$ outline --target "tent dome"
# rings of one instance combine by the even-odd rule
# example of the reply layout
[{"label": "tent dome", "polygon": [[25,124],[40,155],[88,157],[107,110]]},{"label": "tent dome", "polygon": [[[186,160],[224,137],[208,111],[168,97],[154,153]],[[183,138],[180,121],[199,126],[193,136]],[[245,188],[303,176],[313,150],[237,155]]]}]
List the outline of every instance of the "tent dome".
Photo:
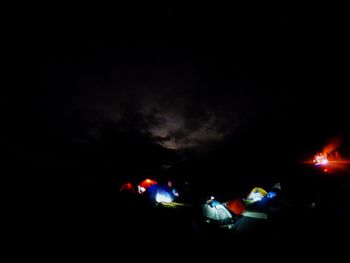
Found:
[{"label": "tent dome", "polygon": [[158,184],[158,182],[154,180],[148,178],[148,179],[143,180],[138,186],[138,192],[141,193],[145,192],[145,191],[153,185]]},{"label": "tent dome", "polygon": [[173,194],[171,189],[167,186],[165,185],[155,184],[148,188],[147,193],[151,200],[156,202],[159,203],[171,203],[175,198],[174,194]]},{"label": "tent dome", "polygon": [[216,201],[215,205],[212,205],[209,203],[202,205],[202,213],[204,217],[206,222],[213,222],[213,221],[220,224],[223,224],[227,222],[231,222],[232,216],[229,211],[225,208],[225,206],[220,203]]},{"label": "tent dome", "polygon": [[255,187],[249,194],[247,198],[246,197],[246,202],[249,204],[253,203],[262,199],[268,195],[267,191],[260,187]]},{"label": "tent dome", "polygon": [[128,182],[126,183],[125,183],[120,187],[119,192],[129,192],[134,193],[136,192],[135,187],[132,183]]},{"label": "tent dome", "polygon": [[246,208],[246,206],[242,199],[240,198],[236,198],[236,199],[226,202],[225,206],[226,206],[227,209],[236,215],[241,215]]}]

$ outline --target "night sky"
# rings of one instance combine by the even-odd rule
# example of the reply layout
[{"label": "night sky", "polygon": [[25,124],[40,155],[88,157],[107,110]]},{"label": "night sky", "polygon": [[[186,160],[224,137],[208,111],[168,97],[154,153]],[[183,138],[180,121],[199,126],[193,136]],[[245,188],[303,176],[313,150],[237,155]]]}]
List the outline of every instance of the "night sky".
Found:
[{"label": "night sky", "polygon": [[54,7],[46,12],[27,13],[12,33],[9,69],[9,84],[4,88],[2,102],[1,152],[3,162],[9,169],[4,172],[15,178],[16,184],[27,183],[37,192],[57,190],[60,194],[84,192],[113,192],[122,181],[159,173],[166,168],[188,169],[193,181],[211,180],[214,175],[224,181],[268,179],[269,184],[283,174],[293,174],[293,164],[321,149],[331,137],[342,137],[342,151],[349,156],[349,71],[349,9],[321,7],[259,6],[255,7],[191,6],[172,3],[159,6],[117,7],[110,9],[60,11]]}]

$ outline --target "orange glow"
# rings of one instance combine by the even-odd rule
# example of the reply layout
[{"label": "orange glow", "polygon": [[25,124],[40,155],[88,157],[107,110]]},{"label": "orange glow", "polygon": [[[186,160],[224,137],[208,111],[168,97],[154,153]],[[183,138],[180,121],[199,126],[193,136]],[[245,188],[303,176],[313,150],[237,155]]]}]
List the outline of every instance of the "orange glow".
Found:
[{"label": "orange glow", "polygon": [[339,149],[341,140],[338,138],[334,138],[330,140],[329,140],[328,144],[324,147],[323,146],[322,152],[317,153],[310,161],[303,162],[305,163],[312,164],[315,166],[320,167],[320,169],[325,173],[329,173],[327,174],[343,171],[341,170],[346,170],[348,169],[350,164],[350,160],[344,159],[343,157],[338,150]]},{"label": "orange glow", "polygon": [[158,183],[157,182],[157,181],[150,179],[146,179],[142,181],[139,185],[139,186],[144,188],[147,189],[151,186]]},{"label": "orange glow", "polygon": [[323,148],[323,150],[322,154],[326,156],[336,151],[339,147],[341,142],[340,138],[331,138],[333,139],[329,140],[328,144]]},{"label": "orange glow", "polygon": [[313,162],[316,166],[323,165],[328,165],[329,162],[327,156],[325,154],[319,153],[315,155],[313,161]]},{"label": "orange glow", "polygon": [[135,190],[133,185],[129,182],[128,183],[124,183],[120,188],[119,191],[122,192],[127,191],[134,192]]}]

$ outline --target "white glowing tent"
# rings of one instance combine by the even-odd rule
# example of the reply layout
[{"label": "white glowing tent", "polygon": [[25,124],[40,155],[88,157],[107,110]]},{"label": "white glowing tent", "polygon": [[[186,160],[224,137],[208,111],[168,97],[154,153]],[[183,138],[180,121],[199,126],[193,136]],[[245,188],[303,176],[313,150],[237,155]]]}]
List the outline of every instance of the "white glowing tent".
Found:
[{"label": "white glowing tent", "polygon": [[210,223],[213,222],[215,223],[222,224],[228,223],[232,221],[232,216],[230,212],[225,208],[225,206],[220,203],[216,201],[212,200],[212,201],[206,203],[202,205],[202,214],[206,222]]}]

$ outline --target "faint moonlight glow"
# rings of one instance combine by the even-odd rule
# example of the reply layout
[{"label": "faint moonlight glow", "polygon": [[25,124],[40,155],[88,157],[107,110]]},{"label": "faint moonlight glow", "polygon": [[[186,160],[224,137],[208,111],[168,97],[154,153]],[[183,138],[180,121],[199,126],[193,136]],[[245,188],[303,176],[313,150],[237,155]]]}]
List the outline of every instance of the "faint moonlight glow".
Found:
[{"label": "faint moonlight glow", "polygon": [[156,197],[156,201],[159,203],[171,203],[172,201],[172,200],[169,194],[165,193],[157,193]]}]

